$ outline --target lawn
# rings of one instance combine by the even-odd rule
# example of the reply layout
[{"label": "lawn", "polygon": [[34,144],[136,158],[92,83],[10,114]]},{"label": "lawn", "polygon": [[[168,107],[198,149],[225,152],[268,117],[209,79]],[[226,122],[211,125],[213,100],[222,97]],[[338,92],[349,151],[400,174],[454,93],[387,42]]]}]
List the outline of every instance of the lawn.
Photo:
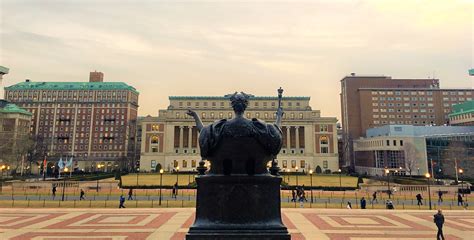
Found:
[{"label": "lawn", "polygon": [[[329,175],[313,175],[312,180],[312,186],[333,187],[339,187],[340,185],[343,187],[357,187],[357,182],[358,178],[349,176]],[[139,174],[137,177],[137,174],[129,174],[122,177],[122,186],[127,187],[132,187],[137,185],[137,181],[139,186],[160,186],[160,174]],[[195,175],[185,174],[163,174],[162,185],[165,186],[173,186],[177,181],[179,186],[186,186],[193,182]],[[285,182],[292,186],[299,185],[304,185],[308,187],[311,185],[311,179],[309,175],[290,175],[288,176],[282,176],[284,182]]]}]

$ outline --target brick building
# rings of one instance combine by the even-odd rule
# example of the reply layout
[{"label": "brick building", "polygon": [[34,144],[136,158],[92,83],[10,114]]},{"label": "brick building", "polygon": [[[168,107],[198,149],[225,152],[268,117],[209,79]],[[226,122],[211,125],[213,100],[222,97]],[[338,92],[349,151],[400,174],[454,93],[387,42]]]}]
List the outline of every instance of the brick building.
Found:
[{"label": "brick building", "polygon": [[129,169],[134,165],[132,161],[133,156],[139,93],[132,87],[122,82],[108,82],[96,81],[96,74],[91,74],[90,82],[33,82],[29,80],[5,88],[5,98],[32,113],[31,133],[35,135],[47,146],[50,164],[60,158],[73,157],[76,170],[93,171],[99,170],[104,171],[110,171],[115,168]]},{"label": "brick building", "polygon": [[[177,97],[169,97],[170,103],[168,109],[160,110],[157,117],[148,116],[142,119],[141,155],[140,160],[140,169],[144,171],[156,171],[157,167],[170,171],[179,167],[179,171],[192,171],[196,169],[198,163],[201,159],[199,152],[198,139],[198,133],[193,119],[186,114],[187,109],[191,108],[197,112],[205,125],[224,118],[232,118],[234,113],[231,107],[229,99],[225,97],[187,96],[179,96]],[[280,168],[286,171],[307,171],[312,168],[315,172],[336,171],[339,167],[338,162],[336,125],[337,119],[333,117],[321,117],[320,110],[313,110],[309,105],[310,97],[283,97],[282,101],[285,114],[282,120],[283,146],[277,160]],[[250,98],[246,114],[247,119],[258,118],[268,122],[274,122],[278,99],[274,97],[262,97],[256,96]]]},{"label": "brick building", "polygon": [[448,114],[452,112],[452,106],[459,103],[472,100],[474,93],[474,89],[439,89],[439,79],[393,79],[387,76],[357,76],[354,74],[344,77],[341,81],[341,107],[343,131],[343,137],[345,157],[345,164],[353,166],[352,141],[364,136],[367,129],[390,124],[402,124],[419,126],[430,125],[443,125],[449,122]]}]

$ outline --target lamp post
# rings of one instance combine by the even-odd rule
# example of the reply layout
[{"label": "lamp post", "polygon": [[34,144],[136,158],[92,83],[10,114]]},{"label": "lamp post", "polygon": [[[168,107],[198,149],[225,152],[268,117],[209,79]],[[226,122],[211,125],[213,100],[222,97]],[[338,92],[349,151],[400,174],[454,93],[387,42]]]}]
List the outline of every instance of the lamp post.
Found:
[{"label": "lamp post", "polygon": [[178,179],[179,174],[179,166],[177,166],[176,169],[176,182],[178,186],[179,184],[178,185],[179,177]]},{"label": "lamp post", "polygon": [[463,198],[464,196],[464,190],[463,177],[462,179],[463,173],[463,169],[460,168],[458,171],[460,176],[461,186],[462,192]]},{"label": "lamp post", "polygon": [[0,168],[0,194],[2,193],[3,183],[3,171],[6,167],[5,165],[1,165]]},{"label": "lamp post", "polygon": [[339,175],[340,188],[342,188],[342,178],[341,180],[342,170],[340,169],[338,169]]},{"label": "lamp post", "polygon": [[162,195],[162,176],[164,172],[163,168],[162,170],[161,168],[159,172],[160,174],[160,182],[159,197],[159,204],[161,207]]},{"label": "lamp post", "polygon": [[427,179],[428,189],[429,205],[429,209],[432,210],[431,194],[430,189],[430,178],[432,176],[428,173],[426,173],[425,176]]},{"label": "lamp post", "polygon": [[386,168],[385,171],[386,176],[387,174],[387,179],[388,189],[387,191],[389,199],[391,198],[391,195],[390,192],[391,194],[390,190],[391,192],[390,187],[390,170]]},{"label": "lamp post", "polygon": [[[99,178],[97,178],[96,185],[96,192],[99,192]],[[103,165],[99,164],[97,166],[99,173],[100,171],[100,170],[102,166]]]},{"label": "lamp post", "polygon": [[136,180],[136,186],[138,189],[138,182],[140,169],[138,167],[136,170],[137,172],[136,177],[137,175]]},{"label": "lamp post", "polygon": [[64,201],[65,193],[66,176],[66,175],[68,171],[70,170],[66,167],[63,172],[66,173],[66,174],[64,174],[63,178],[63,182],[62,197],[62,201]]},{"label": "lamp post", "polygon": [[298,186],[298,166],[295,167],[296,179],[296,186]]},{"label": "lamp post", "polygon": [[288,180],[288,182],[287,182],[289,186],[290,182],[290,176],[289,172],[290,174],[290,169],[286,169]]},{"label": "lamp post", "polygon": [[310,178],[310,188],[311,186],[310,190],[311,198],[311,203],[313,203],[313,193],[312,189],[313,191],[312,186],[313,186],[312,181],[313,170],[311,169],[309,170]]}]

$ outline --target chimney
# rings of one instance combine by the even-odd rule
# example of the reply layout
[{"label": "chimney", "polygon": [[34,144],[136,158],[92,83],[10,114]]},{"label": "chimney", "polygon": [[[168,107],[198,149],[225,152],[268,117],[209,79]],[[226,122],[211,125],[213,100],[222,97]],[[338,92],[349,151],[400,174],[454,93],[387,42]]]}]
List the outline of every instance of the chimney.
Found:
[{"label": "chimney", "polygon": [[103,82],[103,80],[104,74],[101,72],[93,71],[95,72],[90,72],[90,75],[89,82]]}]

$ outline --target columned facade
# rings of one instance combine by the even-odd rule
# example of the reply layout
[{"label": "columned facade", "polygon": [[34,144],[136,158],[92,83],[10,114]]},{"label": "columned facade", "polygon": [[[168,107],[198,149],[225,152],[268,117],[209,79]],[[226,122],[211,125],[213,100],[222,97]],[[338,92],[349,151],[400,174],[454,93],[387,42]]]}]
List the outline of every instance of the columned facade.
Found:
[{"label": "columned facade", "polygon": [[[166,171],[174,171],[178,166],[180,171],[195,171],[198,163],[201,159],[199,151],[198,138],[198,133],[193,119],[186,114],[187,109],[193,109],[198,113],[205,125],[224,118],[232,118],[234,114],[227,97],[170,97],[170,106],[165,110],[160,110],[158,117],[145,117],[142,122],[142,144],[140,162],[140,171],[156,171],[158,165]],[[335,171],[339,168],[338,163],[336,125],[337,119],[333,117],[321,117],[319,110],[312,110],[309,104],[310,97],[283,97],[284,116],[282,122],[283,146],[277,160],[282,171],[293,171],[306,172],[310,169],[321,171]],[[278,98],[274,97],[251,97],[246,113],[247,118],[257,118],[269,123],[275,121],[275,115]],[[161,139],[158,143],[151,143],[152,139]]]}]

